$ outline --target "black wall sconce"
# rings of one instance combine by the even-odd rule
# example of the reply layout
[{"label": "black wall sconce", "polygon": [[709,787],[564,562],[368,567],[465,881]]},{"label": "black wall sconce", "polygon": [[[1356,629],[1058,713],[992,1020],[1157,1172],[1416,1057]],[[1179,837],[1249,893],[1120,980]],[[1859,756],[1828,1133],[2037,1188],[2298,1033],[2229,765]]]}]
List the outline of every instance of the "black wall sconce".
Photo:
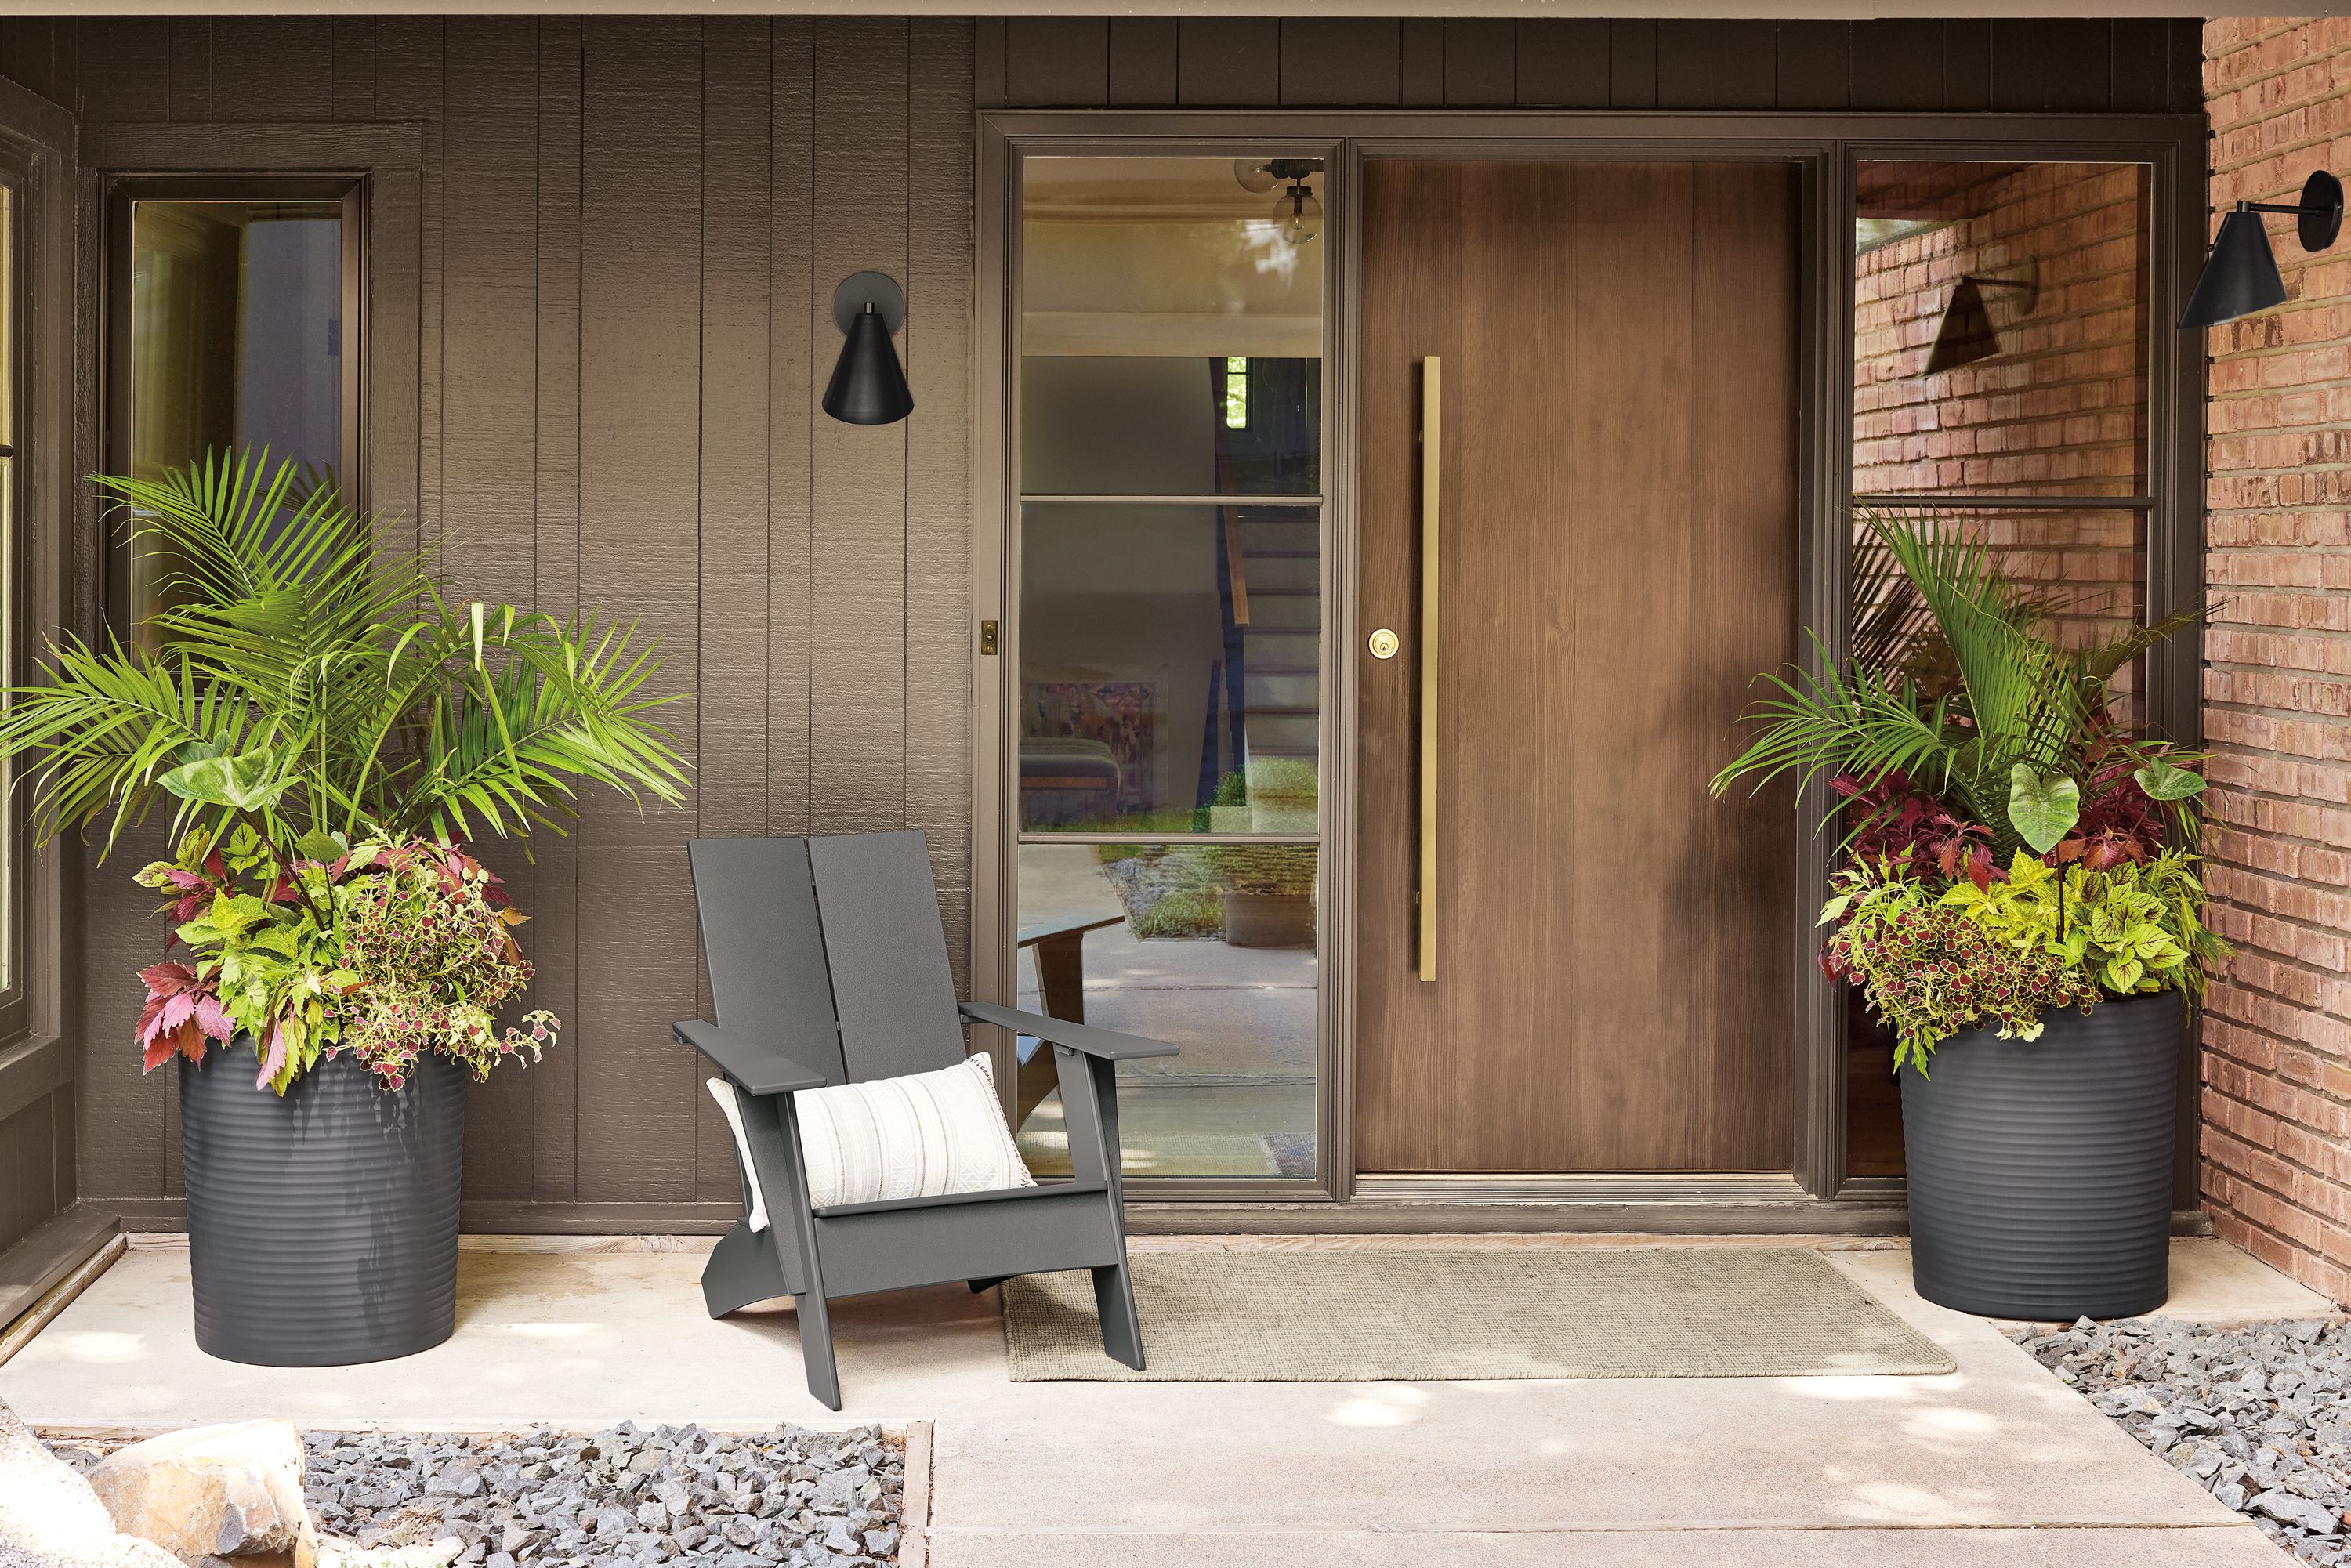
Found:
[{"label": "black wall sconce", "polygon": [[2215,326],[2283,304],[2287,294],[2260,213],[2295,214],[2299,241],[2305,252],[2317,252],[2331,246],[2338,236],[2344,214],[2345,189],[2337,178],[2324,170],[2310,174],[2296,205],[2241,201],[2224,219],[2204,268],[2178,324],[2181,329]]},{"label": "black wall sconce", "polygon": [[842,280],[832,298],[832,316],[846,339],[820,403],[825,413],[835,420],[852,424],[876,425],[901,422],[915,405],[892,340],[904,321],[905,299],[901,287],[886,274],[865,270]]},{"label": "black wall sconce", "polygon": [[1938,373],[1995,356],[2002,349],[1982,293],[1986,289],[2020,291],[2015,315],[2029,315],[2037,298],[2037,274],[2028,262],[2024,279],[2011,279],[1975,275],[1964,275],[1952,289],[1924,368],[1925,373]]}]

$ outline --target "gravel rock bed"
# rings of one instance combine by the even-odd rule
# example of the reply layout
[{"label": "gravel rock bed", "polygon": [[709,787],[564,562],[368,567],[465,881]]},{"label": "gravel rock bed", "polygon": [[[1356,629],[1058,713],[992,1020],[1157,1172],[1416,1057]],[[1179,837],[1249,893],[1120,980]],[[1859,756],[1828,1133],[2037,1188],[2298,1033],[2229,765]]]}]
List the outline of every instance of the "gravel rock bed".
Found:
[{"label": "gravel rock bed", "polygon": [[2308,1563],[2351,1566],[2351,1540],[2342,1516],[2351,1505],[2351,1324],[2321,1320],[2281,1321],[2222,1327],[2185,1324],[2158,1318],[2100,1323],[2082,1320],[2066,1329],[2019,1329],[2011,1337],[2146,1446]]},{"label": "gravel rock bed", "polygon": [[[871,1426],[829,1434],[786,1424],[758,1437],[719,1436],[695,1425],[644,1429],[626,1424],[587,1437],[546,1430],[496,1437],[389,1432],[305,1434],[308,1501],[320,1529],[373,1552],[439,1543],[435,1554],[479,1568],[521,1568],[534,1564],[711,1563],[716,1568],[866,1568],[897,1560],[904,1484],[904,1448]],[[99,1446],[60,1443],[53,1450],[81,1468],[103,1456]]]}]

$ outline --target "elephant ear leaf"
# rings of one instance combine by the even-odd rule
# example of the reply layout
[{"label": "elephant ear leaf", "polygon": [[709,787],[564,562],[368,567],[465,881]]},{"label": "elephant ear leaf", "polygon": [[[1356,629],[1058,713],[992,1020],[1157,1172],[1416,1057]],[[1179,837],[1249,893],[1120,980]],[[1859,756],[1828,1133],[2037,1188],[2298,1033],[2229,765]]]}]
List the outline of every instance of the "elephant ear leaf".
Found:
[{"label": "elephant ear leaf", "polygon": [[2019,763],[2012,768],[2009,814],[2011,821],[2025,842],[2037,853],[2047,853],[2077,824],[2080,815],[2080,789],[2071,778],[2062,775],[2042,776],[2027,763]]},{"label": "elephant ear leaf", "polygon": [[162,775],[160,782],[172,794],[195,804],[219,806],[247,811],[260,810],[274,804],[294,782],[290,778],[273,779],[273,758],[264,750],[235,757],[207,756],[183,763]]},{"label": "elephant ear leaf", "polygon": [[2196,773],[2158,758],[2134,771],[2133,778],[2144,792],[2155,801],[2170,801],[2189,798],[2201,791],[2206,782]]}]

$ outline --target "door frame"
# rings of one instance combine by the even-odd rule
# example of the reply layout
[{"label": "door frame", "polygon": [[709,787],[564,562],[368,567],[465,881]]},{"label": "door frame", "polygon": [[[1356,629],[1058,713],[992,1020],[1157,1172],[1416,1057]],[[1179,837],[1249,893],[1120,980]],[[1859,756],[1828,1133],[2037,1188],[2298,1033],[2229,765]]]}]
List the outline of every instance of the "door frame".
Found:
[{"label": "door frame", "polygon": [[[1798,622],[1830,633],[1799,653],[1805,668],[1845,652],[1852,429],[1853,268],[1832,264],[1850,243],[1855,163],[1867,159],[2142,162],[2150,169],[2147,614],[2156,618],[2202,599],[2204,353],[2164,325],[2201,263],[2206,238],[2205,119],[2199,115],[1577,111],[1231,111],[987,109],[977,112],[972,615],[1014,629],[1018,598],[1010,452],[1018,408],[1010,333],[1017,313],[1019,159],[1032,154],[1230,155],[1271,150],[1327,159],[1326,389],[1322,835],[1322,896],[1317,1180],[1311,1183],[1132,1178],[1138,1228],[1899,1229],[1905,1217],[1902,1178],[1847,1176],[1843,998],[1813,965],[1813,919],[1831,863],[1828,840],[1802,834],[1792,966],[1795,1138],[1790,1177],[1362,1178],[1356,1175],[1353,1124],[1354,742],[1357,705],[1355,389],[1360,336],[1360,190],[1366,158],[1786,161],[1801,176]],[[975,993],[1003,1001],[1017,994],[1013,759],[1005,737],[1015,706],[1013,656],[981,655],[974,637],[972,968]],[[2188,747],[2201,743],[2201,634],[2189,632],[2148,654],[2149,720]],[[2174,1208],[2195,1204],[2197,1030],[2182,1030]],[[1827,792],[1816,782],[1801,803],[1804,819],[1823,810]],[[1000,1067],[1009,1067],[1010,1041],[988,1038]]]}]

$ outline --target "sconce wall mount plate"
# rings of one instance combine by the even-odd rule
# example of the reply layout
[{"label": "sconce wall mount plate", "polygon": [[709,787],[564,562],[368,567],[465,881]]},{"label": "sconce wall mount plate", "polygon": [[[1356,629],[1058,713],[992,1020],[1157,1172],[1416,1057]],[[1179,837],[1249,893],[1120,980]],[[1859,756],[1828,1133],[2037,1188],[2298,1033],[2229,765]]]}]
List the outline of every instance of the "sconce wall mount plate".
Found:
[{"label": "sconce wall mount plate", "polygon": [[890,335],[894,338],[904,326],[907,302],[903,289],[893,277],[880,271],[861,271],[841,281],[831,300],[831,314],[837,329],[846,335],[851,329],[854,319],[871,304],[882,318]]}]

